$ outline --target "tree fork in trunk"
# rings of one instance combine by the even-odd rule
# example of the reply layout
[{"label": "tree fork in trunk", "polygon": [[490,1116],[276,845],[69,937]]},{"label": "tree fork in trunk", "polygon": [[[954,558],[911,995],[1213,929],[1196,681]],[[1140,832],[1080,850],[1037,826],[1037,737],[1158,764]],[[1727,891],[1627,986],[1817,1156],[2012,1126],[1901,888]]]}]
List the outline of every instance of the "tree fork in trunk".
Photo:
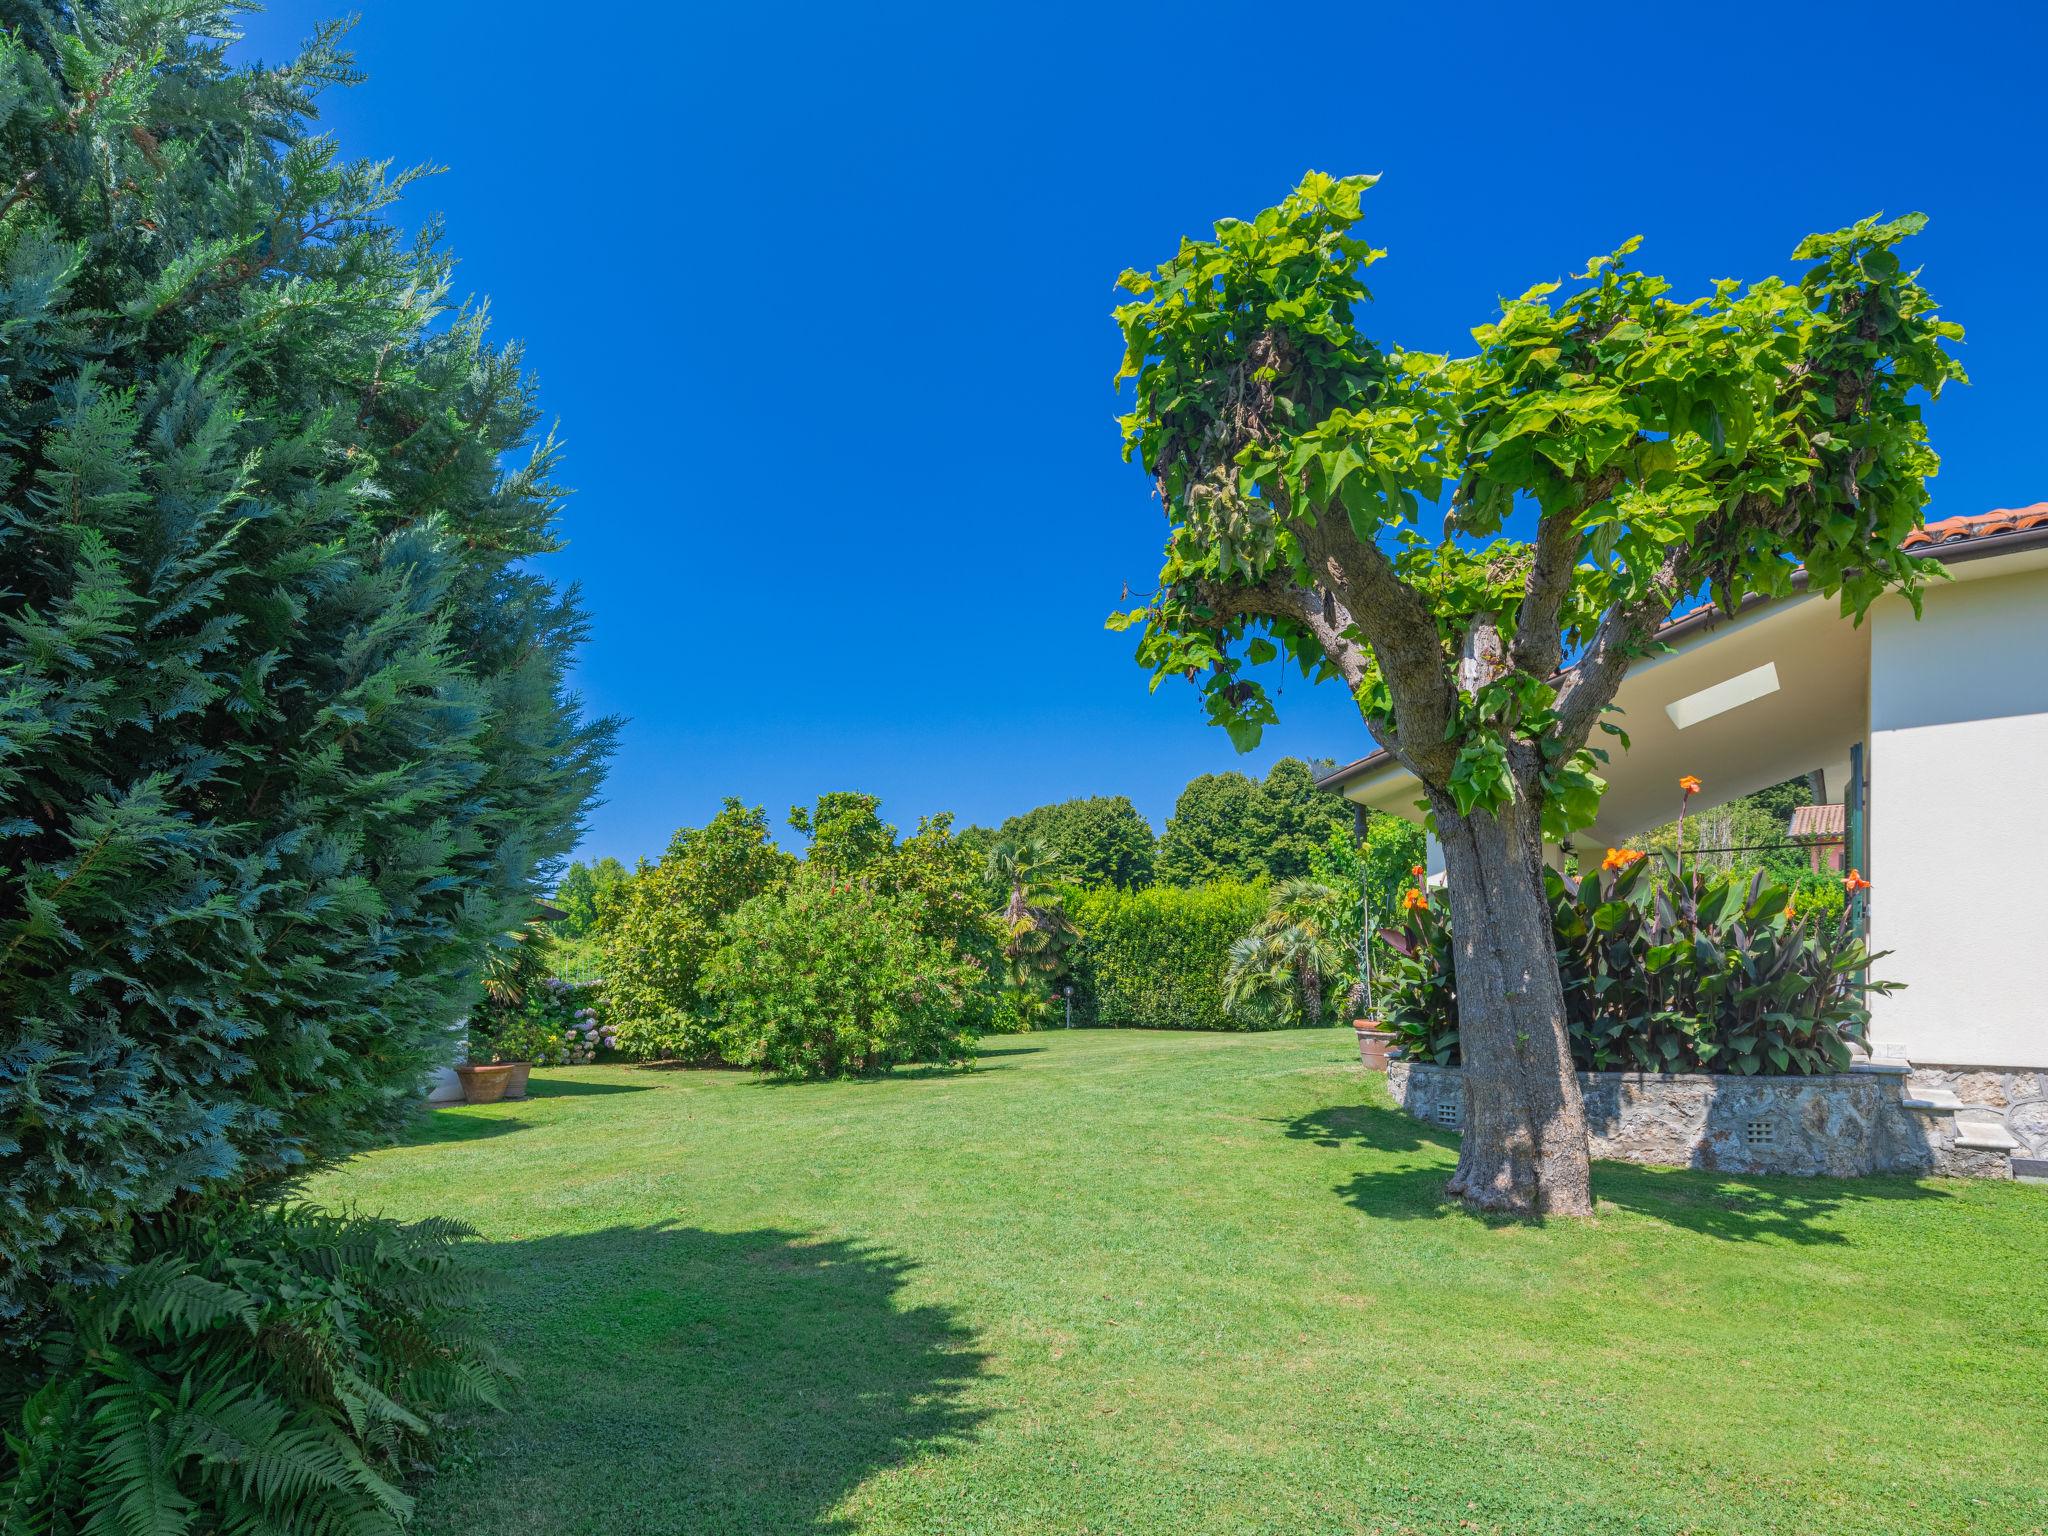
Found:
[{"label": "tree fork in trunk", "polygon": [[1432,791],[1431,798],[1448,873],[1462,1052],[1465,1122],[1459,1161],[1448,1191],[1474,1208],[1526,1216],[1591,1214],[1588,1142],[1582,1100],[1571,1058],[1549,906],[1542,885],[1542,861],[1536,809],[1524,798],[1495,815],[1460,816],[1449,796]]}]

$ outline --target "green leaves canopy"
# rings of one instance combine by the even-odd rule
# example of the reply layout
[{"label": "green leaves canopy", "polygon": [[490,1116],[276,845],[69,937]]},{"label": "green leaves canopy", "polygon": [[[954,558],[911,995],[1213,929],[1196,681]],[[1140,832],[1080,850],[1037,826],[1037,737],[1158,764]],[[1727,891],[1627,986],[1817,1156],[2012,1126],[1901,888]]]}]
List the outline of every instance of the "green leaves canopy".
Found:
[{"label": "green leaves canopy", "polygon": [[516,351],[490,342],[482,314],[450,308],[451,256],[391,222],[404,177],[343,160],[304,123],[317,87],[355,78],[331,28],[282,68],[231,66],[232,6],[212,0],[111,0],[86,6],[10,6],[0,38],[0,480],[0,1275],[0,1354],[35,1337],[48,1297],[114,1274],[165,1208],[247,1199],[398,1129],[478,991],[483,956],[531,918],[544,875],[571,847],[602,768],[610,727],[584,723],[564,680],[584,618],[531,564],[556,546],[558,455]]},{"label": "green leaves canopy", "polygon": [[1352,813],[1342,799],[1316,788],[1310,765],[1297,758],[1281,758],[1260,782],[1238,773],[1203,774],[1190,781],[1180,795],[1159,844],[1157,877],[1161,883],[1189,886],[1220,879],[1283,882],[1308,876],[1313,858],[1335,831],[1350,836]]},{"label": "green leaves canopy", "polygon": [[1083,886],[1111,885],[1128,889],[1145,886],[1153,880],[1156,840],[1151,827],[1126,795],[1079,798],[1041,806],[1005,820],[998,831],[999,839],[1016,843],[1039,841],[1053,851],[1061,877]]},{"label": "green leaves canopy", "polygon": [[[1797,280],[1717,281],[1709,294],[1680,302],[1664,280],[1630,266],[1634,239],[1560,283],[1538,283],[1473,332],[1477,350],[1465,357],[1379,345],[1358,328],[1364,269],[1383,255],[1357,236],[1362,196],[1376,178],[1309,174],[1286,200],[1249,221],[1226,219],[1150,272],[1125,272],[1120,382],[1136,381],[1124,449],[1151,473],[1171,524],[1155,597],[1111,624],[1141,629],[1138,659],[1154,676],[1199,678],[1211,718],[1248,746],[1276,716],[1264,686],[1246,668],[1282,654],[1314,677],[1341,676],[1375,734],[1464,813],[1540,793],[1554,833],[1589,820],[1598,799],[1597,755],[1581,749],[1627,667],[1678,603],[1702,591],[1724,606],[1791,590],[1797,566],[1857,617],[1886,589],[1913,594],[1932,567],[1903,553],[1938,461],[1927,444],[1918,402],[1963,375],[1945,346],[1959,337],[1893,249],[1924,224],[1919,214],[1808,237],[1793,254],[1808,267]],[[1503,535],[1518,508],[1537,516],[1533,541]]]}]

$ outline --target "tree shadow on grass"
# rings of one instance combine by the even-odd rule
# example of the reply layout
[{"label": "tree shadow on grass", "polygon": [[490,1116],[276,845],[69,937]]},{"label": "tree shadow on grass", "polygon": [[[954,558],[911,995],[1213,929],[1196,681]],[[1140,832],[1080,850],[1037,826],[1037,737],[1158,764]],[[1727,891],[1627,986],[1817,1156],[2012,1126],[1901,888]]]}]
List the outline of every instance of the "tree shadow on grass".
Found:
[{"label": "tree shadow on grass", "polygon": [[[1747,1176],[1706,1169],[1659,1168],[1611,1161],[1593,1163],[1593,1189],[1597,1205],[1614,1207],[1723,1241],[1781,1240],[1804,1245],[1845,1244],[1852,1240],[1828,1219],[1844,1208],[1868,1201],[1948,1199],[1944,1190],[1900,1176],[1857,1179]],[[1362,1148],[1385,1152],[1415,1152],[1431,1149],[1456,1156],[1458,1136],[1391,1109],[1350,1102],[1308,1112],[1283,1123],[1287,1136],[1331,1148]],[[1363,1212],[1388,1219],[1461,1218],[1496,1226],[1512,1219],[1471,1211],[1444,1193],[1452,1166],[1441,1159],[1354,1174],[1334,1191]]]},{"label": "tree shadow on grass", "polygon": [[400,1144],[408,1147],[485,1140],[529,1128],[530,1122],[513,1116],[460,1113],[466,1107],[459,1104],[446,1104],[423,1109],[405,1130]]},{"label": "tree shadow on grass", "polygon": [[1803,1245],[1847,1245],[1853,1240],[1829,1220],[1839,1211],[1873,1201],[1945,1200],[1951,1198],[1944,1190],[1903,1177],[1831,1178],[1734,1175],[1706,1169],[1661,1168],[1605,1161],[1593,1164],[1595,1200],[1704,1235],[1727,1241],[1781,1240]]},{"label": "tree shadow on grass", "polygon": [[718,1233],[665,1224],[485,1245],[475,1250],[510,1282],[498,1290],[504,1343],[525,1377],[508,1413],[478,1426],[475,1459],[447,1471],[424,1491],[422,1529],[435,1532],[744,1533],[851,1533],[856,1525],[831,1511],[876,1472],[939,1454],[972,1434],[983,1415],[960,1400],[986,1363],[970,1332],[948,1309],[901,1300],[910,1262],[864,1245],[772,1230]]},{"label": "tree shadow on grass", "polygon": [[1457,1139],[1401,1112],[1353,1102],[1313,1110],[1281,1122],[1289,1139],[1311,1141],[1326,1148],[1365,1147],[1381,1151],[1416,1151],[1432,1147],[1456,1155]]},{"label": "tree shadow on grass", "polygon": [[830,1077],[777,1076],[764,1073],[751,1074],[748,1087],[778,1090],[802,1090],[830,1086],[861,1085],[960,1079],[1010,1070],[1013,1064],[1004,1061],[982,1066],[977,1064],[984,1057],[1023,1054],[1043,1047],[1032,1047],[1016,1051],[979,1052],[976,1056],[954,1061],[928,1061],[899,1063],[888,1069],[867,1074]]},{"label": "tree shadow on grass", "polygon": [[[416,1146],[485,1140],[530,1128],[532,1122],[517,1116],[516,1106],[535,1100],[652,1091],[648,1085],[628,1085],[536,1078],[530,1080],[527,1094],[521,1099],[502,1099],[493,1106],[472,1106],[456,1101],[423,1105],[401,1138],[401,1145]],[[472,1109],[500,1108],[498,1113],[468,1113]]]},{"label": "tree shadow on grass", "polygon": [[632,1083],[609,1083],[581,1080],[546,1078],[536,1075],[529,1080],[528,1097],[536,1099],[583,1096],[598,1096],[653,1091],[652,1085]]}]

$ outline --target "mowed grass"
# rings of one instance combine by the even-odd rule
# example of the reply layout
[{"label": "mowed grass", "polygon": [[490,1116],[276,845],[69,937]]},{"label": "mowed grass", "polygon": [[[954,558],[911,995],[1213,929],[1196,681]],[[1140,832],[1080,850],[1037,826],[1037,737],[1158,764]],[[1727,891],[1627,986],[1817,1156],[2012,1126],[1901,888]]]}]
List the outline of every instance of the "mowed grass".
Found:
[{"label": "mowed grass", "polygon": [[499,1329],[526,1376],[509,1413],[478,1425],[456,1463],[422,1488],[423,1531],[661,1536],[820,1532],[938,1536],[1187,1533],[2038,1533],[2048,1528],[2048,1190],[2007,1183],[1750,1179],[1600,1165],[1596,1220],[1490,1225],[1441,1202],[1455,1139],[1398,1114],[1356,1064],[1348,1030],[1240,1036],[1091,1031],[996,1039],[973,1072],[912,1073],[873,1083],[773,1086],[740,1074],[604,1068],[537,1074],[529,1102],[426,1113],[411,1145],[370,1155],[316,1181],[313,1197],[404,1217],[453,1214],[482,1231],[477,1259],[503,1275]]}]

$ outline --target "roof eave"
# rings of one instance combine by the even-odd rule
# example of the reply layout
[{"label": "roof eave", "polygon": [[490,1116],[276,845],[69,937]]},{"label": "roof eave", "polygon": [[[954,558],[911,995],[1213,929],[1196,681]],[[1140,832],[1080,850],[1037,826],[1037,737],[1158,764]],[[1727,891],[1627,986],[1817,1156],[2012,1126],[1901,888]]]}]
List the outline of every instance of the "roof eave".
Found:
[{"label": "roof eave", "polygon": [[[1958,539],[1916,547],[1913,552],[1953,565],[2048,546],[2048,525],[1974,538]],[[1666,625],[1659,633],[1659,640],[1665,644],[1711,630],[1722,623],[1782,599],[1771,597],[1753,597],[1738,606],[1734,616],[1708,605]],[[1393,754],[1382,748],[1315,780],[1316,788],[1337,791],[1394,763]],[[1795,589],[1804,592],[1809,581],[1803,568],[1794,574]]]}]

